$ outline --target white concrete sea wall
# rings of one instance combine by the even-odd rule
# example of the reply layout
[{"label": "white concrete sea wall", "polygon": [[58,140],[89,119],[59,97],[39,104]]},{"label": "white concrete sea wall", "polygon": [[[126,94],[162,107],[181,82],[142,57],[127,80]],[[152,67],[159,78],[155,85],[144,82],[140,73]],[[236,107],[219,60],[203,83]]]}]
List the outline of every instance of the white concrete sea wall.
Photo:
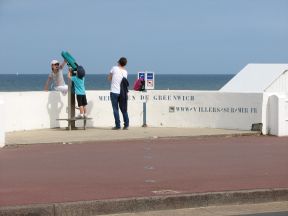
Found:
[{"label": "white concrete sea wall", "polygon": [[4,105],[5,105],[3,100],[4,99],[0,97],[0,148],[4,146],[5,144],[5,113],[4,109],[5,109]]},{"label": "white concrete sea wall", "polygon": [[[114,121],[113,112],[110,99],[110,91],[87,91],[87,98],[88,104],[87,108],[89,117],[93,118],[93,120],[87,123],[88,127],[90,126],[95,127],[110,127],[114,126]],[[130,126],[142,126],[143,113],[141,97],[138,92],[130,91],[129,94],[128,110],[130,123]],[[123,119],[119,109],[120,120],[121,118],[121,124]]]},{"label": "white concrete sea wall", "polygon": [[[57,121],[56,119],[68,117],[68,100],[67,96],[63,96],[60,92],[53,91],[49,92],[5,92],[1,93],[5,102],[9,105],[3,115],[9,117],[5,125],[5,132],[15,131],[39,129],[61,127],[67,127],[67,121]],[[102,127],[113,126],[114,122],[110,99],[110,91],[87,91],[88,107],[87,105],[88,115],[94,119],[87,122],[87,127]],[[133,94],[131,94],[131,103],[129,103],[129,111],[131,126],[138,126],[142,124],[142,103],[134,98]],[[77,122],[75,126],[81,126],[81,122]]]},{"label": "white concrete sea wall", "polygon": [[[152,90],[146,93],[131,91],[129,93],[129,105],[128,109],[130,120],[130,126],[140,127],[143,123],[143,103],[147,102],[146,109],[147,107],[146,117],[147,125],[153,127],[189,127],[212,128],[218,128],[250,130],[253,123],[262,123],[263,118],[266,119],[266,115],[262,114],[263,98],[263,93],[232,93],[213,91],[186,91]],[[57,121],[56,118],[67,118],[68,102],[67,96],[63,96],[58,92],[2,92],[1,94],[6,106],[4,113],[6,118],[5,127],[5,132],[14,131],[61,127],[67,127],[67,121]],[[88,115],[94,119],[87,124],[91,127],[111,127],[115,124],[109,95],[109,91],[87,91],[88,108]]]},{"label": "white concrete sea wall", "polygon": [[262,123],[262,106],[263,94],[259,93],[223,93],[216,91],[154,91],[149,94],[149,98],[147,106],[148,125],[156,127],[189,127],[212,128],[220,128],[246,130],[251,130],[252,123]]},{"label": "white concrete sea wall", "polygon": [[56,119],[62,116],[64,117],[66,112],[67,102],[67,96],[63,96],[58,92],[6,92],[1,94],[6,104],[5,115],[6,119],[5,126],[6,131],[32,130],[34,129],[51,128],[59,126],[64,126],[64,124],[60,125]]}]

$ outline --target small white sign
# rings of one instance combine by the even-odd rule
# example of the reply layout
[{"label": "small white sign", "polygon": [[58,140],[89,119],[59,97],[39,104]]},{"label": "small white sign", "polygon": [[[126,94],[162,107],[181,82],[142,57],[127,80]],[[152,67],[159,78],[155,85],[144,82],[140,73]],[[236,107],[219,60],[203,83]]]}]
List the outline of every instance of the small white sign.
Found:
[{"label": "small white sign", "polygon": [[145,75],[145,89],[150,90],[155,88],[155,79],[154,72],[146,72]]}]

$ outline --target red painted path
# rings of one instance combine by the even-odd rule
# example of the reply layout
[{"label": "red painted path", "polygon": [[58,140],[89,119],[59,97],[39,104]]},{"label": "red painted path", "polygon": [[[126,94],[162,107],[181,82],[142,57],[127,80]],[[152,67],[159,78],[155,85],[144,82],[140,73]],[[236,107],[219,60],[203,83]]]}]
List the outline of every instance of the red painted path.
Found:
[{"label": "red painted path", "polygon": [[0,206],[8,206],[41,203],[48,203],[78,201],[150,196],[163,194],[223,191],[232,190],[268,188],[288,188],[288,137],[243,136],[233,137],[221,137],[201,137],[139,140],[88,142],[70,145],[55,144],[33,145],[0,149]]}]

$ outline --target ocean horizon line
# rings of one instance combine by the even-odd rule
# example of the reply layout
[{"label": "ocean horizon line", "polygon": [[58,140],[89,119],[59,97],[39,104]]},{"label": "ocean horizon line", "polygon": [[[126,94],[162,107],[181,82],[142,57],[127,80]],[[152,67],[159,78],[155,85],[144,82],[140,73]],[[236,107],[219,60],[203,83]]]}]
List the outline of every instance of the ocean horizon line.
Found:
[{"label": "ocean horizon line", "polygon": [[[164,90],[168,89],[173,90],[217,90],[221,88],[227,82],[234,77],[234,74],[169,74],[155,74],[155,90]],[[5,91],[24,91],[43,90],[43,89],[48,77],[48,73],[41,73],[36,74],[0,74],[0,92]],[[85,84],[86,90],[102,90],[110,88],[110,84],[107,80],[107,74],[86,74]],[[133,74],[129,74],[128,79],[132,89],[133,85],[137,77],[137,73]],[[64,78],[67,82],[67,76],[65,73]],[[53,90],[53,85],[49,87]]]},{"label": "ocean horizon line", "polygon": [[[208,76],[215,75],[235,75],[237,74],[228,73],[230,74],[222,73],[208,74],[208,73],[203,74],[197,73],[193,74],[195,73],[190,74],[182,73],[173,74],[161,73],[155,73],[155,75],[199,75],[203,76],[208,75]],[[15,76],[24,75],[47,75],[50,73],[2,73],[1,75],[0,73],[0,77],[2,75],[17,75]],[[109,73],[86,73],[86,75],[106,75]],[[130,75],[137,75],[137,73],[127,73]]]}]

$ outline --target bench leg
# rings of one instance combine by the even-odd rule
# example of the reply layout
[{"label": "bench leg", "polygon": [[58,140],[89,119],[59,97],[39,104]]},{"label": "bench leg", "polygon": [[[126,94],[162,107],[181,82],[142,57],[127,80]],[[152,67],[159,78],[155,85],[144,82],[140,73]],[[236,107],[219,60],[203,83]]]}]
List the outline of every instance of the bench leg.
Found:
[{"label": "bench leg", "polygon": [[86,130],[86,119],[84,119],[84,130]]},{"label": "bench leg", "polygon": [[72,126],[71,121],[68,121],[68,129],[69,131],[72,130]]}]

